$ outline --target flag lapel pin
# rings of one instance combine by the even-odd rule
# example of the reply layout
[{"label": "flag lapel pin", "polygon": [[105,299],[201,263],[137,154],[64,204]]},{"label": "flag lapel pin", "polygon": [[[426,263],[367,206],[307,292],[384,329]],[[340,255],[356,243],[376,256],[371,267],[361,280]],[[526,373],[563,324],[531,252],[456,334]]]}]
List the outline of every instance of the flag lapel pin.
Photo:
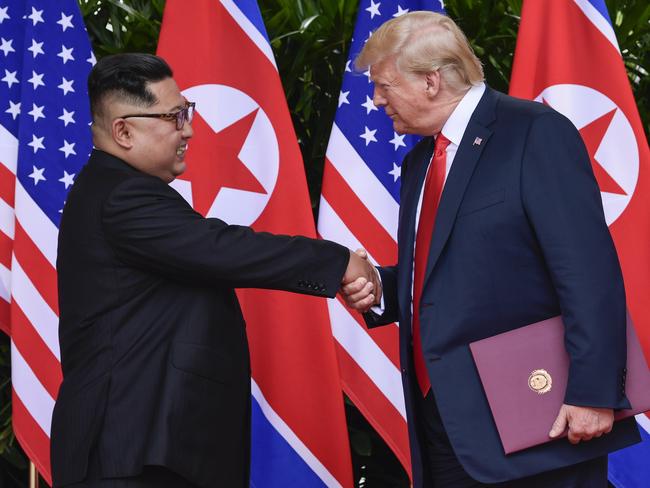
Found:
[{"label": "flag lapel pin", "polygon": [[473,146],[480,146],[482,142],[482,138],[476,137],[473,143]]}]

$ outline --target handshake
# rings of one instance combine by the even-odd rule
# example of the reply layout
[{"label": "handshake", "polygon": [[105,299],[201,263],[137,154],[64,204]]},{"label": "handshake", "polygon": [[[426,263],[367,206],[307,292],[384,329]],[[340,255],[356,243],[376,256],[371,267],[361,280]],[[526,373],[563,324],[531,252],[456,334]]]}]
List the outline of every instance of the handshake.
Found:
[{"label": "handshake", "polygon": [[361,248],[354,252],[350,251],[350,259],[345,273],[342,279],[340,293],[348,307],[363,313],[367,312],[372,307],[381,303],[382,291],[382,286],[378,270],[369,262],[367,252]]}]

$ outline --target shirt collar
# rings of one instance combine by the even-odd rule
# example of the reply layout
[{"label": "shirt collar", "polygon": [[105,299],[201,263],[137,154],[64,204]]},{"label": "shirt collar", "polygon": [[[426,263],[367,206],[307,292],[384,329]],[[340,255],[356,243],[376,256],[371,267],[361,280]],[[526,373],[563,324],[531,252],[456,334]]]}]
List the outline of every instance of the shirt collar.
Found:
[{"label": "shirt collar", "polygon": [[469,89],[458,104],[444,125],[441,132],[450,140],[452,144],[459,146],[465,131],[469,123],[470,119],[486,89],[485,82],[480,82]]}]

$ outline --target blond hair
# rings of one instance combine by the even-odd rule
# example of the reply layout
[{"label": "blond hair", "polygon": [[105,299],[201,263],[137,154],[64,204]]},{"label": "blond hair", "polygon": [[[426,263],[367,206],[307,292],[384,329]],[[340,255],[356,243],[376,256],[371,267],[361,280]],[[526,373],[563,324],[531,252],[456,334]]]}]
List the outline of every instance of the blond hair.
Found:
[{"label": "blond hair", "polygon": [[355,62],[356,68],[362,70],[388,57],[395,56],[397,68],[402,72],[423,74],[438,71],[451,89],[455,91],[462,91],[484,80],[484,76],[481,63],[474,53],[465,35],[450,17],[427,11],[415,11],[387,21],[370,37]]}]

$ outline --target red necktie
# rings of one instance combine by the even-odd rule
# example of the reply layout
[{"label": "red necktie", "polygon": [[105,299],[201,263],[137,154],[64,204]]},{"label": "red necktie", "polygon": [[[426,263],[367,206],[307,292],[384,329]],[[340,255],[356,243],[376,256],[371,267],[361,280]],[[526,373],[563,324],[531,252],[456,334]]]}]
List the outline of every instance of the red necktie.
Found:
[{"label": "red necktie", "polygon": [[446,168],[446,149],[451,142],[440,132],[435,141],[434,153],[424,186],[424,191],[416,237],[414,266],[413,301],[413,325],[412,329],[413,339],[413,351],[415,371],[418,383],[425,397],[431,386],[426,367],[423,353],[420,326],[420,308],[423,285],[438,205],[441,196],[445,178]]}]

